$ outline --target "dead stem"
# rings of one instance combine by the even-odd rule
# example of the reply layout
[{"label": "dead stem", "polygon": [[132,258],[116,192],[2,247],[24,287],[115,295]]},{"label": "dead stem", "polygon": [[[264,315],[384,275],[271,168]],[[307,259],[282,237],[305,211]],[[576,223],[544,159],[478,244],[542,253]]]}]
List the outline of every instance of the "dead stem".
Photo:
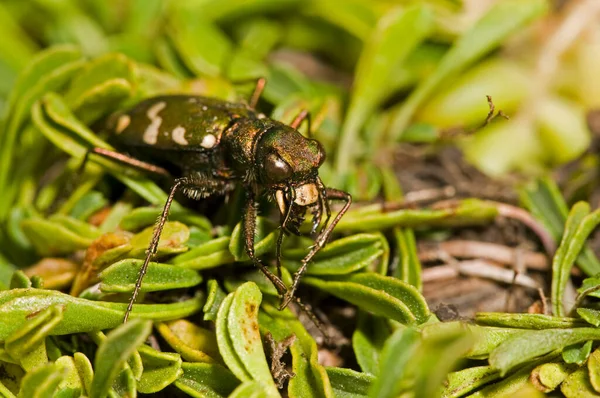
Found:
[{"label": "dead stem", "polygon": [[265,337],[270,346],[271,354],[271,373],[276,382],[279,389],[283,388],[286,381],[295,376],[294,373],[287,370],[286,365],[281,359],[289,347],[295,342],[296,338],[295,334],[292,334],[279,342],[276,342],[270,332],[266,332]]},{"label": "dead stem", "polygon": [[432,267],[424,269],[422,275],[422,279],[424,283],[442,279],[448,279],[457,277],[461,275],[478,277],[508,284],[513,284],[538,290],[539,285],[534,279],[526,275],[520,273],[516,273],[512,270],[502,268],[491,262],[479,259],[477,260],[468,260],[446,265]]},{"label": "dead stem", "polygon": [[450,256],[460,258],[475,258],[487,260],[507,265],[514,264],[517,257],[521,258],[526,268],[545,271],[549,269],[549,262],[547,256],[541,253],[509,247],[501,244],[467,240],[452,240],[448,241],[431,243],[420,243],[418,255],[421,262],[428,262],[442,260],[441,255]]}]

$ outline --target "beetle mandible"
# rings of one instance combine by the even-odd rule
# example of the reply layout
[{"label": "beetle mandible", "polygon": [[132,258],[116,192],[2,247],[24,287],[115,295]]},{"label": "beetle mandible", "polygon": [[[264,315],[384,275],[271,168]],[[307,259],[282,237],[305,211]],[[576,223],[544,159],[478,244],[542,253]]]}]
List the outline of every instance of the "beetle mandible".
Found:
[{"label": "beetle mandible", "polygon": [[[174,181],[160,217],[157,223],[124,318],[126,323],[136,299],[149,263],[154,255],[175,194],[180,190],[188,197],[198,199],[230,192],[237,182],[243,184],[246,194],[243,218],[243,233],[246,252],[252,261],[274,285],[281,298],[280,309],[284,309],[292,300],[300,279],[314,255],[324,246],[333,230],[352,202],[351,195],[341,190],[325,187],[318,175],[318,170],[325,159],[324,149],[317,140],[306,138],[296,130],[305,119],[310,130],[310,116],[303,110],[289,126],[258,113],[255,109],[265,84],[265,79],[259,79],[249,103],[234,103],[207,97],[187,95],[170,95],[151,98],[142,101],[126,112],[113,115],[107,124],[111,143],[119,150],[129,154],[94,147],[90,152],[157,174],[173,177]],[[274,274],[255,256],[254,239],[256,226],[257,198],[265,194],[276,202],[280,213],[280,229],[276,247],[278,276]],[[280,260],[283,235],[287,233],[300,235],[299,229],[309,209],[313,215],[311,235],[316,234],[325,213],[325,220],[315,239],[315,243],[302,261],[301,266],[294,274],[292,285],[288,288],[281,279]],[[330,200],[343,200],[345,204],[331,222]]]}]

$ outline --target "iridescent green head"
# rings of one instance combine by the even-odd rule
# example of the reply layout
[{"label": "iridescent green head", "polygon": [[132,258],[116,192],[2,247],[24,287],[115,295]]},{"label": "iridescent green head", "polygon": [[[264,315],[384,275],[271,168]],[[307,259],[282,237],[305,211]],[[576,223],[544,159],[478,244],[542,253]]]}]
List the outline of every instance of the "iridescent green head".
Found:
[{"label": "iridescent green head", "polygon": [[257,166],[258,179],[273,192],[281,214],[285,216],[290,210],[299,215],[302,209],[318,205],[321,199],[321,184],[318,178],[318,170],[325,159],[325,152],[322,146],[318,141],[304,137],[296,130],[286,125],[277,122],[268,127],[261,135],[256,145],[255,162]]}]

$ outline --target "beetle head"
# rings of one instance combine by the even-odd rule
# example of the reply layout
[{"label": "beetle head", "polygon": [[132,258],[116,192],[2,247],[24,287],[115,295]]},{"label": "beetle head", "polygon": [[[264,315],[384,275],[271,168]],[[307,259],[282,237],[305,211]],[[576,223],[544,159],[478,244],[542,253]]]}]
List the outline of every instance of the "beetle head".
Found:
[{"label": "beetle head", "polygon": [[325,159],[325,152],[321,144],[316,140],[306,138],[293,128],[279,123],[274,125],[264,132],[257,143],[256,160],[260,180],[267,185],[274,195],[276,201],[287,230],[297,234],[299,226],[303,221],[306,210],[310,208],[317,209],[322,209],[322,195],[321,184],[318,178],[318,169]]}]

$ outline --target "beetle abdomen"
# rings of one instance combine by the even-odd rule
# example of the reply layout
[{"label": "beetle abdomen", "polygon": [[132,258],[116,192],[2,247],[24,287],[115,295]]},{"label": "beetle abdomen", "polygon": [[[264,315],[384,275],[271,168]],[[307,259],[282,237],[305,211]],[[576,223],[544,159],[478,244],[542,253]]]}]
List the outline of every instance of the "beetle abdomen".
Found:
[{"label": "beetle abdomen", "polygon": [[113,117],[109,127],[112,137],[112,141],[121,146],[142,147],[151,147],[163,150],[201,151],[215,148],[219,143],[223,132],[235,117],[255,117],[254,112],[242,104],[237,104],[198,96],[174,95],[156,97],[144,100],[128,111]]}]

